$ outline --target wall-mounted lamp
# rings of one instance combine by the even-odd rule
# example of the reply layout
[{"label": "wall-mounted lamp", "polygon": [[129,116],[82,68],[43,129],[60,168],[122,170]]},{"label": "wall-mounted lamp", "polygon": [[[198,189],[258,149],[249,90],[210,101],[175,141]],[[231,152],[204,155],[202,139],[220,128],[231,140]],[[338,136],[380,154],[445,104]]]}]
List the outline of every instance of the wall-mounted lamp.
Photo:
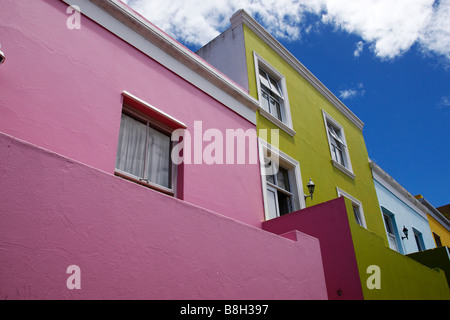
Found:
[{"label": "wall-mounted lamp", "polygon": [[313,198],[313,194],[315,189],[315,185],[312,181],[311,178],[307,185],[308,190],[310,194],[309,195],[305,195],[305,201],[306,199],[306,198],[311,197],[311,201]]},{"label": "wall-mounted lamp", "polygon": [[[6,59],[4,53],[0,50],[0,65],[4,63],[5,59]],[[0,45],[0,49],[1,49],[1,43]]]},{"label": "wall-mounted lamp", "polygon": [[402,240],[406,238],[407,240],[408,238],[408,229],[404,226],[403,230],[402,230],[404,235],[406,235],[402,237]]}]

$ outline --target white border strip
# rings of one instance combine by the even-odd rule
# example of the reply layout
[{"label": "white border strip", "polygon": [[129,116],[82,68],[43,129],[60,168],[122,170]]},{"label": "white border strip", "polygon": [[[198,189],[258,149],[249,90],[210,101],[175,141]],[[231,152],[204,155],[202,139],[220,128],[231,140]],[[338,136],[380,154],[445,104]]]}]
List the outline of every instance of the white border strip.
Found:
[{"label": "white border strip", "polygon": [[293,55],[252,17],[248,14],[245,10],[241,9],[232,16],[230,20],[232,28],[244,23],[254,32],[270,47],[282,58],[301,75],[314,87],[329,101],[349,119],[358,129],[363,130],[364,124],[350,109],[346,106],[322,83]]},{"label": "white border strip", "polygon": [[156,61],[209,95],[250,122],[256,125],[256,111],[259,106],[259,102],[251,96],[246,91],[181,44],[167,35],[142,17],[137,14],[121,1],[115,0],[60,0],[69,5],[76,5],[80,7],[81,13]]},{"label": "white border strip", "polygon": [[133,100],[151,110],[177,124],[181,127],[185,129],[187,128],[187,125],[180,121],[169,115],[163,111],[155,107],[141,99],[130,93],[126,91],[122,91],[122,95],[127,97],[128,98]]}]

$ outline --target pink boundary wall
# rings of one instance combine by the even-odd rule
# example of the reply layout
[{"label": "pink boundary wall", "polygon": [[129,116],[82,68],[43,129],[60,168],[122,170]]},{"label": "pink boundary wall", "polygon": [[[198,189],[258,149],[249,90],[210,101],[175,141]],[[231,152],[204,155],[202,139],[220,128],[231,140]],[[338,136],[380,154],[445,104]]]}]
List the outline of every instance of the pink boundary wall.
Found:
[{"label": "pink boundary wall", "polygon": [[337,199],[298,211],[263,223],[263,229],[278,234],[283,234],[296,230],[303,232],[319,239],[323,258],[325,276],[327,284],[328,296],[330,300],[363,300],[364,298],[352,238],[345,201],[343,197]]},{"label": "pink boundary wall", "polygon": [[[68,6],[59,0],[3,0],[0,12],[0,41],[7,58],[0,70],[0,131],[109,173],[114,172],[122,106],[122,91],[127,91],[187,125],[192,136],[194,121],[203,121],[203,130],[214,128],[224,133],[226,129],[255,129],[254,125],[208,95],[86,17],[82,15],[81,30],[70,30],[65,26],[70,14],[66,13]],[[253,226],[260,227],[264,217],[260,172],[259,164],[251,165],[184,165],[183,188],[183,200],[225,215]]]},{"label": "pink boundary wall", "polygon": [[[0,135],[0,299],[327,299],[325,280],[319,243],[317,239],[300,232],[288,233],[287,239],[170,197],[45,150],[4,134]],[[66,268],[74,264],[81,268],[81,290],[68,290]]]}]

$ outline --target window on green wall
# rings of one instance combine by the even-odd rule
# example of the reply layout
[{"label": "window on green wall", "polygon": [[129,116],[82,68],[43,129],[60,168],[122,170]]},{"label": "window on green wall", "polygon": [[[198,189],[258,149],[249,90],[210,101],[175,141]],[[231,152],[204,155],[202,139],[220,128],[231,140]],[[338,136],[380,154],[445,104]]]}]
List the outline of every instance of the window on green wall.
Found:
[{"label": "window on green wall", "polygon": [[[266,175],[266,179],[268,194],[271,197],[270,202],[272,203],[271,208],[274,212],[274,216],[279,216],[284,215],[293,211],[293,195],[291,192],[291,182],[289,177],[289,173],[287,169],[279,166],[278,173],[271,175]],[[266,159],[266,163],[270,163],[270,160]]]},{"label": "window on green wall", "polygon": [[272,77],[267,72],[260,68],[259,73],[260,82],[261,86],[261,102],[262,108],[268,112],[273,116],[282,122],[285,116],[282,111],[283,96],[279,82]]},{"label": "window on green wall", "polygon": [[257,89],[260,106],[259,113],[291,136],[295,136],[295,132],[293,129],[288,96],[285,77],[260,56],[258,54],[254,53]]},{"label": "window on green wall", "polygon": [[337,193],[338,197],[344,196],[345,197],[349,199],[352,203],[352,207],[355,220],[356,223],[361,226],[365,228],[367,228],[367,227],[363,210],[363,207],[361,202],[352,196],[348,193],[337,187]]},{"label": "window on green wall", "polygon": [[301,209],[305,207],[305,203],[301,178],[300,166],[298,162],[282,152],[278,150],[260,138],[259,139],[259,145],[261,165],[263,196],[265,208],[265,216],[267,221],[278,217]]},{"label": "window on green wall", "polygon": [[323,110],[323,114],[327,137],[328,140],[332,164],[337,168],[353,179],[355,178],[352,167],[347,143],[345,137],[344,128],[336,121]]}]

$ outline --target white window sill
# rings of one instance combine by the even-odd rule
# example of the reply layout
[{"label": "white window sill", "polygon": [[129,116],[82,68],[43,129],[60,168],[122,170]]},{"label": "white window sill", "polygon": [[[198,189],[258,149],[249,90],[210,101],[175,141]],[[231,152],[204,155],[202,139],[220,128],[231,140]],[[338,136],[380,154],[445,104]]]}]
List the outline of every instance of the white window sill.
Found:
[{"label": "white window sill", "polygon": [[334,160],[332,159],[331,161],[333,165],[334,166],[340,170],[352,179],[354,179],[356,177],[354,173],[347,168],[342,165]]},{"label": "white window sill", "polygon": [[262,108],[260,106],[259,110],[261,115],[265,118],[270,121],[288,134],[293,137],[295,136],[296,132],[290,127],[283,122],[278,119]]},{"label": "white window sill", "polygon": [[159,185],[146,180],[143,180],[135,176],[123,171],[116,168],[114,172],[114,175],[141,185],[160,192],[166,194],[170,196],[174,196],[174,194],[173,190]]}]

